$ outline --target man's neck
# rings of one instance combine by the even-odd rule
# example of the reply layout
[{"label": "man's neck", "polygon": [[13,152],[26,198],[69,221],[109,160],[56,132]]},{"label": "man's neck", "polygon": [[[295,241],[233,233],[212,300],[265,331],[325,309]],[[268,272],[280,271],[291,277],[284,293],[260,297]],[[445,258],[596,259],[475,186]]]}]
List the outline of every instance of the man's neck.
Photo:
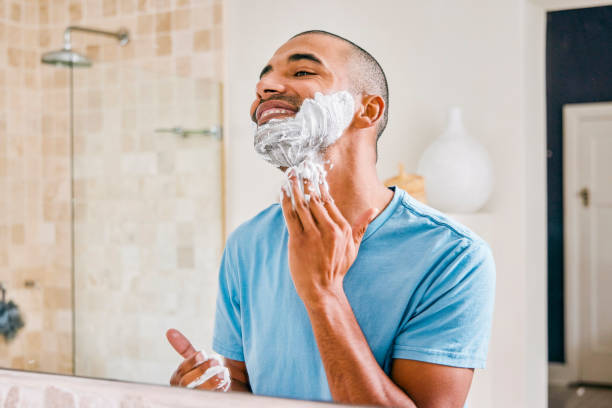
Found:
[{"label": "man's neck", "polygon": [[353,225],[364,212],[371,208],[377,208],[381,211],[388,205],[393,196],[393,192],[385,186],[376,176],[375,158],[367,162],[358,162],[357,160],[347,161],[340,163],[335,163],[332,169],[328,171],[327,180],[330,187],[330,191],[336,205],[350,224]]}]

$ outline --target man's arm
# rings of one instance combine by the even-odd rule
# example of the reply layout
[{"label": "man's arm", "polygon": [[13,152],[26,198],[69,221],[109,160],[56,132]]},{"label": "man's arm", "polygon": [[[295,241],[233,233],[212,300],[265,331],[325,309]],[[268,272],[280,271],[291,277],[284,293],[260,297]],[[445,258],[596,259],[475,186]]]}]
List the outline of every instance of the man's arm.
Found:
[{"label": "man's arm", "polygon": [[247,371],[245,362],[224,358],[225,362],[225,366],[229,369],[231,378],[230,391],[248,392],[252,392],[250,385]]},{"label": "man's arm", "polygon": [[418,407],[444,407],[463,406],[468,394],[472,379],[474,370],[470,368],[453,367],[406,359],[393,359],[391,374],[393,381],[409,394]]},{"label": "man's arm", "polygon": [[466,399],[474,371],[470,369],[444,366],[411,360],[394,359],[391,374],[392,379],[387,376],[377,363],[357,322],[347,299],[343,292],[333,296],[322,298],[320,302],[308,304],[307,308],[333,399],[338,402],[371,405],[409,407],[462,407]]},{"label": "man's arm", "polygon": [[370,209],[361,216],[353,226],[349,225],[329,196],[323,193],[323,198],[312,194],[309,204],[305,201],[294,176],[290,177],[295,208],[289,195],[283,195],[282,206],[289,233],[289,266],[294,285],[307,310],[325,370],[333,399],[338,402],[372,405],[415,407],[463,407],[472,378],[472,370],[402,360],[395,360],[392,375],[395,382],[385,374],[376,361],[359,326],[343,289],[343,278],[355,259],[364,234],[368,225],[378,214],[378,209]]}]

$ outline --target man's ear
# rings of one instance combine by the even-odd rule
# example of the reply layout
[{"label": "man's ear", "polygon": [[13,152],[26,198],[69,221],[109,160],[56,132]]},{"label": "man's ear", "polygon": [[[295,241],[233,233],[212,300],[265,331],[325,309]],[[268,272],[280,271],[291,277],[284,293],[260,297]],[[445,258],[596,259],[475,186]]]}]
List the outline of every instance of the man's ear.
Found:
[{"label": "man's ear", "polygon": [[358,128],[366,128],[374,126],[382,116],[386,107],[383,98],[377,95],[364,95],[361,105],[356,113],[353,125]]}]

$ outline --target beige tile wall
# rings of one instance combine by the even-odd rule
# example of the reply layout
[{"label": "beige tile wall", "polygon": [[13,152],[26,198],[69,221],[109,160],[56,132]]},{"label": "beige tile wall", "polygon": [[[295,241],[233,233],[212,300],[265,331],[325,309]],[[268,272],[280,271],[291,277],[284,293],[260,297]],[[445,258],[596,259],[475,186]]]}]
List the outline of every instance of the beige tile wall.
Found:
[{"label": "beige tile wall", "polygon": [[[64,134],[54,133],[52,138],[46,138],[46,124],[42,113],[46,102],[42,94],[39,35],[40,29],[38,3],[34,1],[1,1],[0,6],[0,279],[8,289],[7,297],[18,302],[27,324],[11,344],[0,338],[0,366],[65,373],[72,373],[72,318],[69,183],[69,165],[68,136],[66,120],[60,120]],[[57,113],[65,114],[69,94],[55,94]],[[35,283],[33,287],[26,285],[27,281]]]},{"label": "beige tile wall", "polygon": [[[94,60],[92,68],[74,70],[74,139],[76,356],[76,374],[164,383],[177,360],[162,336],[168,326],[183,328],[203,347],[210,344],[218,259],[222,244],[221,142],[198,135],[187,139],[153,132],[156,128],[178,126],[203,129],[220,123],[221,37],[222,11],[221,0],[109,0],[0,1],[0,44],[7,49],[0,57],[0,279],[9,285],[9,296],[20,304],[28,325],[10,346],[0,340],[0,366],[67,373],[72,371],[72,311],[70,177],[70,70],[39,64],[41,53],[61,48],[64,27],[71,24],[114,30],[123,25],[131,32],[131,42],[120,48],[114,39],[73,32],[73,48]],[[25,288],[26,279],[37,282],[34,288]]]}]

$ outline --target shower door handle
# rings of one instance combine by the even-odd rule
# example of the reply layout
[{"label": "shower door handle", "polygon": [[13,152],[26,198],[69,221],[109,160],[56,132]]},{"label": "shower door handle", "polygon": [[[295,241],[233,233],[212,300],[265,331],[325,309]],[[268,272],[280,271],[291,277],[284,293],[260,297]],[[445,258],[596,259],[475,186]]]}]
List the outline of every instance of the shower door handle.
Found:
[{"label": "shower door handle", "polygon": [[583,206],[586,207],[590,206],[589,205],[590,199],[590,192],[588,188],[586,186],[579,191],[577,195],[581,198]]},{"label": "shower door handle", "polygon": [[155,133],[168,133],[177,135],[185,138],[192,135],[196,135],[211,136],[219,140],[223,139],[222,138],[222,130],[221,126],[213,126],[209,128],[197,129],[186,129],[179,126],[171,128],[161,128],[155,129]]}]

